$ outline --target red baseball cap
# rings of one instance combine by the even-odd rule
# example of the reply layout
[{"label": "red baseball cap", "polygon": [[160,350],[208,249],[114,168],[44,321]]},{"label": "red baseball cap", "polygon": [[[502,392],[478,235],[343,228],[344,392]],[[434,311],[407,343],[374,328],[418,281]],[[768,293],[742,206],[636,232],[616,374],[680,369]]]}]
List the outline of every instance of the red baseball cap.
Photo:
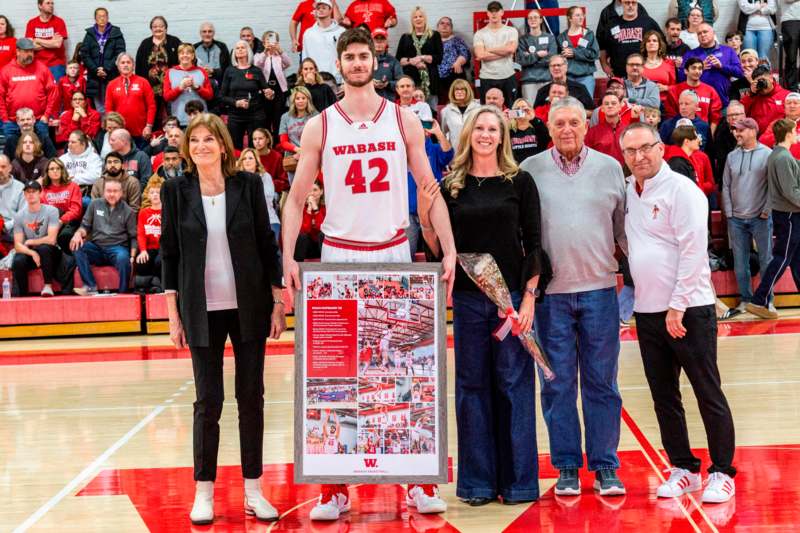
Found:
[{"label": "red baseball cap", "polygon": [[384,28],[377,28],[373,30],[371,34],[373,38],[380,36],[384,38],[388,38],[388,33],[386,29]]}]

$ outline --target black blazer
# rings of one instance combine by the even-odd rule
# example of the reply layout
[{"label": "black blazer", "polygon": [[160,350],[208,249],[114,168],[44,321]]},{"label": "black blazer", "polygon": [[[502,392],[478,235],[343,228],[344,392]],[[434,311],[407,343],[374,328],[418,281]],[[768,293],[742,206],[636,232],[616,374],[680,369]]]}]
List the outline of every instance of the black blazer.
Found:
[{"label": "black blazer", "polygon": [[[239,172],[226,180],[226,208],[227,232],[235,280],[240,329],[243,342],[266,337],[273,305],[271,286],[281,286],[281,269],[275,237],[271,229],[261,178],[254,174]],[[189,346],[207,347],[209,343],[205,288],[205,264],[207,232],[198,177],[187,175],[166,181],[162,188],[162,233],[160,243],[162,262],[162,282],[164,290],[176,290],[178,294],[178,307]]]}]

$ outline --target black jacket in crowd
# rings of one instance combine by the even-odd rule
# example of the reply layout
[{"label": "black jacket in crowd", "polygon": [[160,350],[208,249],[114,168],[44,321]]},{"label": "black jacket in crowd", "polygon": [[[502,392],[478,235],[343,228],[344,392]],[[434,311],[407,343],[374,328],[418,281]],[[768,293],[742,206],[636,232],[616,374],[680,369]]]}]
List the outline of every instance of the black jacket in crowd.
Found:
[{"label": "black jacket in crowd", "polygon": [[[254,174],[239,172],[226,178],[226,200],[227,234],[235,280],[240,332],[244,342],[267,337],[273,304],[271,286],[280,287],[282,276],[275,237],[271,229],[261,178]],[[165,182],[162,188],[162,233],[160,243],[162,262],[162,281],[164,290],[176,290],[178,294],[178,307],[188,344],[197,347],[209,347],[208,314],[206,309],[205,274],[207,230],[198,177],[191,175],[185,175]]]},{"label": "black jacket in crowd", "polygon": [[[431,36],[426,40],[421,49],[422,55],[432,55],[432,61],[427,67],[430,80],[430,94],[438,94],[440,77],[439,79],[438,67],[443,58],[443,46],[440,35],[437,31],[433,31]],[[398,61],[404,58],[410,58],[418,56],[411,33],[406,33],[401,36],[395,56]],[[420,87],[421,82],[419,69],[411,65],[405,65],[403,69],[404,74],[408,75],[414,80],[417,87]]]},{"label": "black jacket in crowd", "polygon": [[[246,69],[241,69],[231,64],[225,71],[221,88],[220,95],[229,112],[235,115],[247,115],[264,108],[265,100],[262,91],[268,87],[262,71],[258,67],[252,66]],[[250,103],[248,109],[237,108],[234,103],[241,99],[248,99]]]},{"label": "black jacket in crowd", "polygon": [[[218,46],[220,50],[220,68],[214,69],[211,75],[211,78],[221,85],[225,70],[230,66],[230,52],[227,46],[222,41],[212,40],[212,45]],[[197,55],[197,50],[204,46],[201,40],[193,45]]]},{"label": "black jacket in crowd", "polygon": [[[108,83],[119,75],[116,63],[117,56],[126,50],[125,40],[120,28],[110,25],[109,35],[102,52],[94,32],[94,26],[87,28],[80,51],[80,55],[87,72],[86,96],[92,98],[105,95],[106,87]],[[107,75],[104,79],[98,77],[96,71],[102,67]]]},{"label": "black jacket in crowd", "polygon": [[[153,44],[152,37],[146,37],[140,44],[137,50],[135,61],[135,74],[149,80],[148,70],[149,72],[148,59],[153,48]],[[182,43],[180,39],[172,35],[167,34],[165,44],[167,54],[168,66],[172,67],[179,64],[177,49]]]}]

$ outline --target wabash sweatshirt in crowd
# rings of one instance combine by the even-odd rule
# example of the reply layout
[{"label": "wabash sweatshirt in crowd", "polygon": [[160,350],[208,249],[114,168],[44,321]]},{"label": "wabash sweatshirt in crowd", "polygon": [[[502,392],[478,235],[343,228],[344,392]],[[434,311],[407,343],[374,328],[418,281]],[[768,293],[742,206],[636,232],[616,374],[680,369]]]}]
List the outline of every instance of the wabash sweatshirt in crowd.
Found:
[{"label": "wabash sweatshirt in crowd", "polygon": [[36,119],[56,117],[58,101],[58,90],[52,75],[47,67],[41,61],[33,61],[30,65],[22,66],[14,60],[0,71],[0,121],[16,121],[16,110],[26,107],[32,109]]},{"label": "wabash sweatshirt in crowd", "polygon": [[134,137],[140,137],[145,126],[154,124],[156,109],[153,91],[148,81],[138,75],[132,75],[128,78],[120,76],[109,82],[106,91],[106,112],[116,111],[125,118],[126,128]]}]

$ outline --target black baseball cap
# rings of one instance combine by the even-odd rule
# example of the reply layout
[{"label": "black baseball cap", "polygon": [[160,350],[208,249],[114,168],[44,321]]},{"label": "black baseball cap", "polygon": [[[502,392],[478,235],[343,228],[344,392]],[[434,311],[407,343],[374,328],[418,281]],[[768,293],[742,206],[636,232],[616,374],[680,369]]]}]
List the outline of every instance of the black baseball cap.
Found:
[{"label": "black baseball cap", "polygon": [[499,11],[504,9],[502,5],[499,1],[493,0],[487,5],[487,11],[492,12],[494,12]]},{"label": "black baseball cap", "polygon": [[24,191],[30,190],[34,190],[41,191],[42,187],[40,183],[36,180],[30,180],[26,182],[25,181],[23,188]]}]

